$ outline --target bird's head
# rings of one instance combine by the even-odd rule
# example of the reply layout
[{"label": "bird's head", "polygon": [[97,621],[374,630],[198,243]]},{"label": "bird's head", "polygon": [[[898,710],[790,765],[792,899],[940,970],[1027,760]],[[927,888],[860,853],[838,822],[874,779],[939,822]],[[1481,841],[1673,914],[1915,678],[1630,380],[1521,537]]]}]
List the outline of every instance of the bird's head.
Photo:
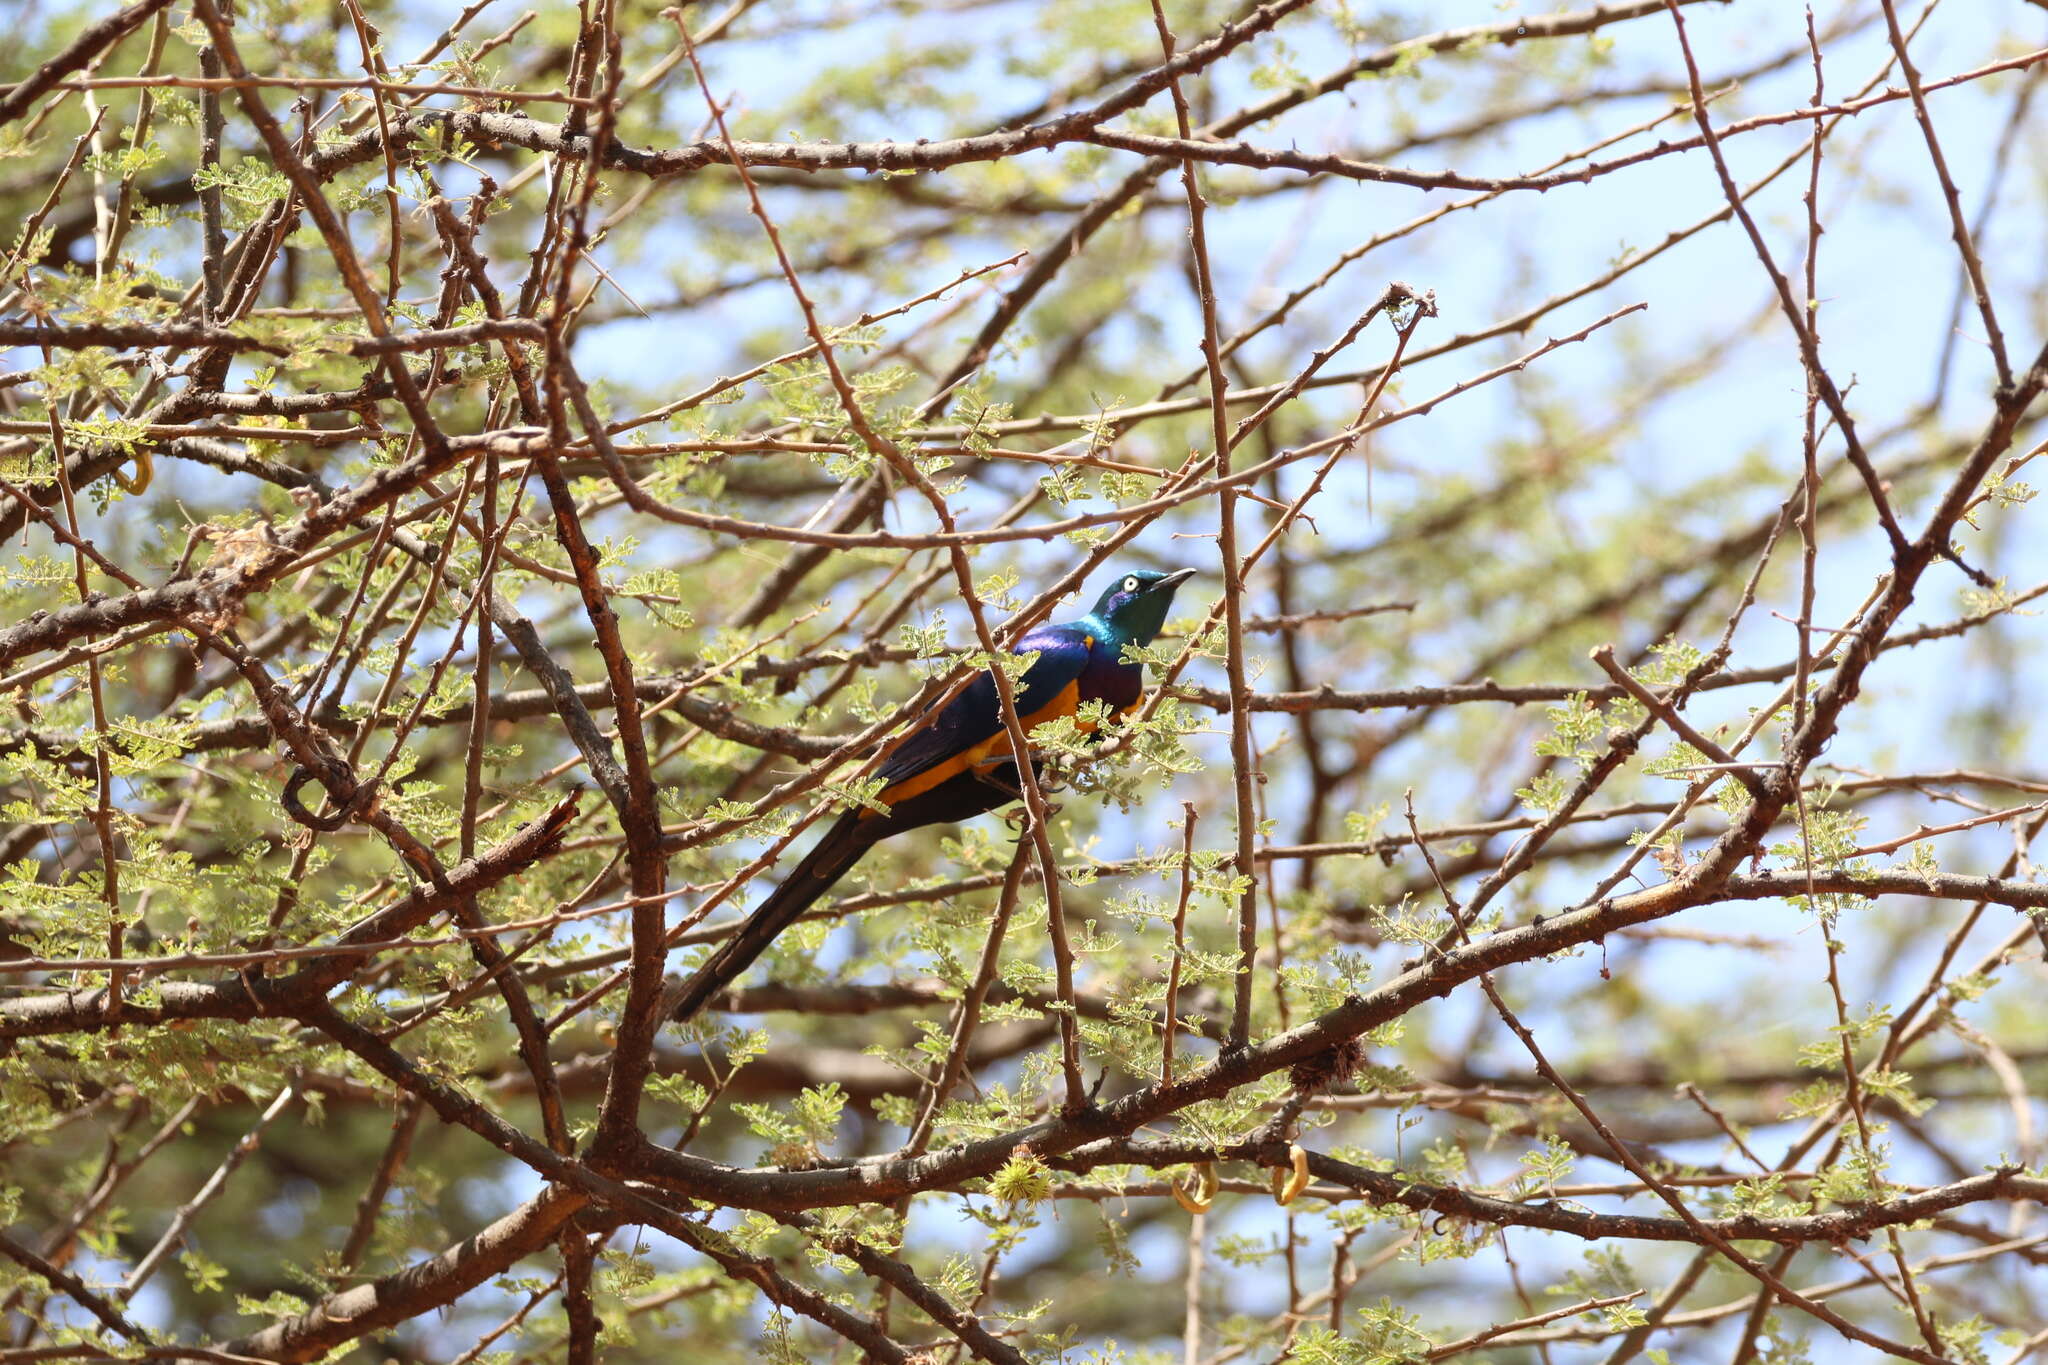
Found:
[{"label": "bird's head", "polygon": [[1177,588],[1196,573],[1195,569],[1181,569],[1167,574],[1152,570],[1134,569],[1120,574],[1100,597],[1093,610],[1094,616],[1113,627],[1127,639],[1148,646],[1163,626]]}]

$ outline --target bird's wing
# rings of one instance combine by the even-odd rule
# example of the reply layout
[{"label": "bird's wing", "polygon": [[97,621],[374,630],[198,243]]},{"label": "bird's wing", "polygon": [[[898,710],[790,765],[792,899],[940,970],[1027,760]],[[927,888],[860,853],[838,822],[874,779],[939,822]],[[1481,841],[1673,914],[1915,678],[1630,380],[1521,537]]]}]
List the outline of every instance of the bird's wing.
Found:
[{"label": "bird's wing", "polygon": [[[992,675],[985,671],[950,702],[920,718],[919,726],[887,759],[879,774],[886,784],[878,799],[890,805],[926,791],[976,764],[1009,753],[1009,736],[1002,717],[999,696]],[[1081,625],[1052,625],[1030,631],[1016,644],[1014,652],[1039,654],[1013,687],[1018,714],[1027,732],[1036,725],[1078,710],[1079,679],[1088,661],[1093,640]]]}]

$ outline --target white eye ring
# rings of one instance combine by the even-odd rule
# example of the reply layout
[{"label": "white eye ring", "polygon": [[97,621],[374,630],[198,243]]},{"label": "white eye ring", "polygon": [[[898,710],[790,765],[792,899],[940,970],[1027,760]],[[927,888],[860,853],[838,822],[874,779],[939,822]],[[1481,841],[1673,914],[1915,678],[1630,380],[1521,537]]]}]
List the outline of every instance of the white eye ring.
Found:
[{"label": "white eye ring", "polygon": [[1134,576],[1130,576],[1125,579],[1123,585],[1123,590],[1127,592],[1133,592],[1137,591],[1140,585],[1138,579]]}]

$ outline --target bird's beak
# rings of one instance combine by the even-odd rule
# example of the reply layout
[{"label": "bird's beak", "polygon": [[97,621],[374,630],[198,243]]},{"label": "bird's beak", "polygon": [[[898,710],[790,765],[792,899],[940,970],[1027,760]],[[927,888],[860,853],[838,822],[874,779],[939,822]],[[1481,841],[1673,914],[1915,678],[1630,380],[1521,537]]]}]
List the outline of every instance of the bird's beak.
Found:
[{"label": "bird's beak", "polygon": [[1156,593],[1170,594],[1180,585],[1195,575],[1197,570],[1193,568],[1183,568],[1167,575],[1155,582],[1149,591]]}]

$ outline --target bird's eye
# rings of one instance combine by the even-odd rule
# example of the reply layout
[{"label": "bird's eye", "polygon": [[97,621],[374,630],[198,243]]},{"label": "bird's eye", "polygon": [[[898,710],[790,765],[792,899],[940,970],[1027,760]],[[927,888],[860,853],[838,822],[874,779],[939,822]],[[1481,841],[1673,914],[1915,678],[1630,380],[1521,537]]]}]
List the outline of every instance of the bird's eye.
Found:
[{"label": "bird's eye", "polygon": [[1129,592],[1134,592],[1138,590],[1139,586],[1139,580],[1134,576],[1130,576],[1125,579],[1122,586],[1124,591]]}]

